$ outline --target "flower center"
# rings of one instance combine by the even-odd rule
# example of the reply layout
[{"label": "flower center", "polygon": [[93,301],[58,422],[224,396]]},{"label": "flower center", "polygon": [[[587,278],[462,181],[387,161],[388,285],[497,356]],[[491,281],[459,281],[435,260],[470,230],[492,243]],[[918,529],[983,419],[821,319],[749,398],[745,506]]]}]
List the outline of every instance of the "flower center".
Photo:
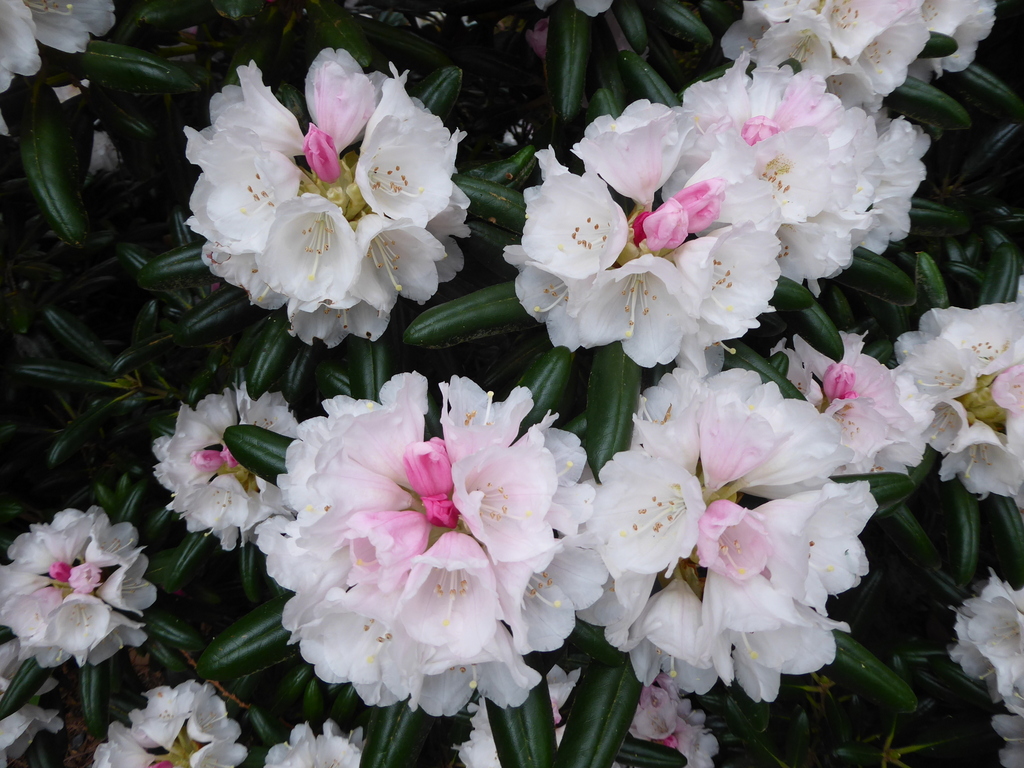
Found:
[{"label": "flower center", "polygon": [[[981,421],[995,431],[1001,433],[1005,433],[1007,410],[995,398],[996,383],[1002,378],[1003,374],[991,374],[978,377],[975,390],[956,398],[965,408],[969,426]],[[1005,378],[1000,384],[1000,388],[1006,382]]]},{"label": "flower center", "polygon": [[718,218],[724,198],[725,181],[720,178],[712,178],[686,187],[653,211],[649,211],[637,206],[630,218],[630,230],[628,242],[616,262],[621,265],[646,253],[666,257],[685,242],[689,235],[705,230]]},{"label": "flower center", "polygon": [[218,476],[230,474],[235,476],[246,492],[258,491],[257,478],[253,473],[238,463],[226,446],[221,446],[220,450],[216,448],[202,450],[193,452],[190,459],[193,466],[202,472],[210,472]]},{"label": "flower center", "polygon": [[432,525],[447,529],[455,528],[459,520],[459,513],[451,499],[451,494],[453,490],[452,467],[443,439],[434,437],[429,441],[410,444],[406,447],[403,460],[407,476],[412,490],[420,497],[427,519]]}]

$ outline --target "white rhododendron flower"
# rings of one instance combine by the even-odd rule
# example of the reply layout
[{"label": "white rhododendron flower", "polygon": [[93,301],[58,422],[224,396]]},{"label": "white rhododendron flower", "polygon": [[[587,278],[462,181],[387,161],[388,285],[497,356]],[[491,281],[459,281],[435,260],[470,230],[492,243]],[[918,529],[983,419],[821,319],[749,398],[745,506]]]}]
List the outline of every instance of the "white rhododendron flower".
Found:
[{"label": "white rhododendron flower", "polygon": [[[457,746],[459,758],[466,768],[502,768],[490,724],[486,706],[482,702],[469,704],[469,710],[472,715],[471,722],[472,729],[468,740]],[[555,728],[556,743],[560,743],[565,726],[559,710],[565,705],[580,676],[580,669],[567,673],[556,664],[548,673],[546,677]]]},{"label": "white rhododendron flower", "polygon": [[718,751],[718,741],[705,725],[706,715],[702,710],[694,709],[691,701],[682,696],[674,679],[666,673],[660,673],[652,684],[642,689],[637,709],[629,729],[630,734],[638,739],[655,742],[677,750],[686,757],[686,765],[695,768],[713,768],[713,759]]},{"label": "white rhododendron flower", "polygon": [[753,371],[731,370],[703,380],[679,368],[644,393],[631,450],[619,453],[603,467],[593,515],[585,528],[597,541],[611,576],[603,598],[580,615],[605,627],[608,641],[631,654],[638,676],[648,685],[664,670],[684,689],[704,693],[720,678],[730,684],[735,678],[753,700],[775,700],[781,675],[813,672],[832,660],[836,649],[830,630],[844,626],[826,617],[826,598],[855,586],[869,569],[858,534],[877,507],[865,481],[838,485],[827,478],[852,460],[853,451],[842,445],[840,425],[806,401],[783,398],[775,384],[763,384]]},{"label": "white rhododendron flower", "polygon": [[214,273],[247,291],[253,304],[272,309],[287,304],[293,333],[308,343],[318,337],[332,347],[351,332],[375,340],[384,329],[399,294],[422,304],[435,293],[439,282],[451,279],[462,265],[462,254],[452,237],[469,235],[464,219],[469,200],[451,181],[460,132],[452,133],[405,90],[405,76],[366,76],[350,54],[341,49],[320,51],[306,77],[306,101],[312,122],[304,135],[296,118],[273,94],[255,64],[238,68],[239,86],[227,86],[211,103],[212,126],[200,132],[187,128],[187,157],[203,170],[192,195],[190,227],[208,240],[203,257]]},{"label": "white rhododendron flower", "polygon": [[317,737],[308,723],[299,724],[292,729],[287,743],[278,744],[270,748],[265,760],[264,768],[359,768],[361,754],[359,729],[350,737],[346,737],[332,720],[326,720],[323,725],[323,734]]},{"label": "white rhododendron flower", "polygon": [[1020,303],[988,304],[972,309],[933,309],[921,317],[918,331],[902,334],[895,344],[899,371],[909,373],[922,399],[932,404],[933,420],[927,434],[929,444],[944,455],[939,477],[944,481],[958,476],[969,491],[979,494],[995,493],[1024,500],[1024,311]]},{"label": "white rhododendron flower", "polygon": [[145,692],[148,704],[145,709],[134,709],[129,714],[131,728],[117,722],[111,723],[107,740],[96,749],[94,765],[98,768],[232,768],[244,761],[248,750],[237,742],[241,734],[240,724],[228,717],[224,702],[216,694],[212,685],[188,681],[172,688],[165,685]]},{"label": "white rhododendron flower", "polygon": [[838,361],[833,361],[814,349],[799,336],[793,338],[794,349],[785,349],[783,342],[775,349],[784,351],[789,360],[787,378],[823,413],[835,419],[842,429],[842,443],[853,451],[854,457],[838,473],[851,474],[884,471],[904,472],[921,462],[926,442],[925,432],[932,420],[930,401],[919,397],[909,373],[898,374],[862,352],[864,340],[862,336],[840,332],[844,347],[844,357]]},{"label": "white rhododendron flower", "polygon": [[109,657],[125,645],[137,646],[146,639],[142,622],[129,618],[124,612],[139,615],[156,600],[156,588],[143,578],[148,562],[138,545],[138,531],[128,522],[112,524],[101,508],[93,506],[87,513],[71,508],[56,514],[50,524],[32,524],[29,531],[18,536],[6,552],[12,564],[0,567],[0,623],[9,627],[20,640],[22,658],[33,656],[41,666],[58,666],[72,656],[78,664],[97,663]]},{"label": "white rhododendron flower", "polygon": [[[33,75],[39,70],[41,63],[37,42],[58,50],[71,53],[84,51],[91,35],[104,35],[115,22],[113,0],[0,0],[0,93],[8,89],[15,75]],[[0,135],[8,135],[7,126],[0,115]]]},{"label": "white rhododendron flower", "polygon": [[995,715],[992,719],[992,728],[1008,743],[999,753],[1000,764],[1006,768],[1022,768],[1024,764],[1024,716],[1019,715]]},{"label": "white rhododendron flower", "polygon": [[270,516],[285,512],[278,487],[255,475],[238,463],[224,443],[224,431],[229,427],[241,424],[255,425],[289,437],[295,437],[297,425],[281,393],[266,393],[253,402],[243,385],[237,390],[226,389],[222,395],[208,395],[193,408],[181,405],[173,435],[160,437],[154,442],[153,451],[159,462],[155,468],[155,475],[162,485],[172,492],[171,509],[183,515],[189,531],[210,530],[219,538],[224,549],[233,549],[240,538],[243,543],[251,539],[254,528]]},{"label": "white rhododendron flower", "polygon": [[267,555],[268,572],[279,584],[295,592],[284,611],[284,623],[321,680],[352,683],[367,704],[388,704],[406,698],[432,714],[452,714],[465,705],[475,690],[502,706],[519,705],[540,676],[523,662],[525,652],[558,649],[574,627],[575,610],[598,600],[606,574],[598,556],[576,533],[590,513],[593,487],[579,482],[587,458],[577,437],[550,427],[551,415],[519,435],[522,420],[534,405],[527,389],[519,387],[502,403],[465,378],[443,384],[442,435],[424,441],[427,381],[416,373],[396,375],[381,390],[379,403],[339,396],[323,404],[328,415],[301,423],[287,454],[288,471],[277,478],[287,504],[298,512],[296,520],[274,517],[259,527],[258,544]]},{"label": "white rhododendron flower", "polygon": [[[586,172],[579,177],[557,162],[552,149],[537,153],[544,173],[544,184],[526,190],[527,218],[521,245],[506,247],[505,258],[521,271],[515,287],[521,303],[532,316],[546,324],[553,343],[575,349],[621,341],[628,356],[647,367],[679,358],[699,360],[707,346],[757,326],[756,316],[768,310],[779,272],[778,241],[770,232],[758,230],[753,221],[773,216],[768,186],[756,187],[750,179],[753,158],[735,160],[730,149],[711,154],[687,173],[678,171],[681,155],[697,140],[682,111],[643,100],[630,104],[618,118],[603,116],[594,121],[572,151],[584,161]],[[632,208],[625,213],[612,196],[612,190],[632,201]]]},{"label": "white rhododendron flower", "polygon": [[924,0],[921,7],[922,16],[929,31],[953,37],[957,44],[957,50],[951,55],[940,58],[918,60],[911,68],[911,74],[927,81],[933,76],[940,76],[945,72],[958,72],[967,68],[973,61],[980,41],[988,37],[992,30],[995,20],[996,0]]},{"label": "white rhododendron flower", "polygon": [[[56,732],[63,728],[63,723],[56,710],[45,710],[32,703],[23,706],[15,712],[0,720],[0,765],[6,766],[8,760],[20,757],[28,747],[37,732],[41,730]],[[0,645],[0,702],[22,662],[19,641],[15,639]],[[40,694],[48,691],[55,687],[56,683],[52,678],[47,680],[39,690]]]},{"label": "white rhododendron flower", "polygon": [[797,60],[805,70],[841,81],[838,91],[848,105],[878,109],[882,98],[906,80],[908,68],[928,42],[929,29],[922,14],[922,0],[898,0],[891,2],[876,0],[800,0],[796,2],[767,3],[749,0],[743,3],[743,18],[733,24],[723,37],[722,46],[727,57],[737,59],[746,52],[757,64],[778,66],[788,59]]}]

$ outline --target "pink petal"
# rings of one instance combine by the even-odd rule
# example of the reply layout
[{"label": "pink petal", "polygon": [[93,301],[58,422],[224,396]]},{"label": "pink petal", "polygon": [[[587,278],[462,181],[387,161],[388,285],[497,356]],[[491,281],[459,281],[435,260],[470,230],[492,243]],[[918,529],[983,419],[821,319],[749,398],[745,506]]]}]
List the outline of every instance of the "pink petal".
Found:
[{"label": "pink petal", "polygon": [[66,583],[69,580],[72,568],[67,562],[54,562],[49,569],[49,576],[54,580]]},{"label": "pink petal", "polygon": [[310,167],[319,178],[328,183],[332,183],[340,177],[340,165],[337,150],[331,135],[321,130],[311,122],[304,140],[303,150]]},{"label": "pink petal", "polygon": [[826,397],[830,400],[856,398],[858,394],[854,387],[856,380],[856,372],[852,367],[843,363],[833,363],[825,370],[823,385],[823,391]]},{"label": "pink petal", "polygon": [[447,496],[453,490],[452,466],[443,440],[435,437],[426,442],[412,443],[406,447],[403,457],[403,462],[411,488],[422,497]]},{"label": "pink petal", "polygon": [[221,467],[224,462],[222,452],[214,450],[202,450],[193,452],[190,459],[192,466],[202,472],[214,472]]},{"label": "pink petal", "polygon": [[545,17],[537,22],[533,29],[525,31],[525,37],[528,44],[537,56],[542,60],[546,59],[547,40],[549,24],[549,19]]},{"label": "pink petal", "polygon": [[84,563],[72,568],[69,575],[68,582],[76,593],[85,594],[91,594],[100,584],[102,576],[100,567],[93,563]]},{"label": "pink petal", "polygon": [[725,179],[714,177],[694,184],[683,189],[672,198],[684,208],[688,216],[690,232],[699,232],[707,228],[718,218],[724,198],[724,192],[726,184]]},{"label": "pink petal", "polygon": [[690,230],[690,223],[687,209],[674,198],[667,201],[643,220],[642,227],[646,237],[648,248],[654,251],[665,249],[674,249],[680,246],[685,240]]},{"label": "pink petal", "polygon": [[781,128],[778,123],[764,115],[760,115],[751,118],[746,121],[742,127],[741,132],[741,136],[746,143],[751,146],[781,132]]}]

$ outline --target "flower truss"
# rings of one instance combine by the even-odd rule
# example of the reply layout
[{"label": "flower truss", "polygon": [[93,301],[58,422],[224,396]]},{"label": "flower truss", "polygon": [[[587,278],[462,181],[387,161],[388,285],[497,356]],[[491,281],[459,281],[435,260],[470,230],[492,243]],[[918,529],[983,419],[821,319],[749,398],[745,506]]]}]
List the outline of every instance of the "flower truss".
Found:
[{"label": "flower truss", "polygon": [[815,350],[798,335],[793,338],[794,349],[785,349],[782,341],[775,351],[783,350],[789,359],[787,377],[819,410],[835,419],[842,429],[842,442],[854,452],[853,459],[837,472],[844,475],[880,471],[906,472],[921,461],[925,446],[925,432],[932,419],[930,404],[919,397],[908,373],[897,374],[873,358],[863,353],[863,336],[840,332],[844,347],[844,357],[836,363]]},{"label": "flower truss", "polygon": [[326,720],[323,725],[323,735],[316,736],[308,722],[295,726],[290,733],[288,742],[272,746],[266,757],[264,768],[359,768],[361,753],[359,744],[361,731],[357,730],[351,737],[344,736],[338,726],[332,720]]},{"label": "flower truss", "polygon": [[175,687],[162,686],[146,692],[147,707],[130,711],[131,728],[117,722],[111,723],[107,741],[96,749],[94,765],[98,768],[231,768],[240,764],[248,754],[246,748],[237,742],[241,732],[240,724],[228,717],[224,702],[216,695],[212,685],[188,681]]},{"label": "flower truss", "polygon": [[[682,110],[644,101],[633,102],[618,118],[600,117],[586,129],[585,136],[572,150],[584,161],[586,172],[579,177],[557,162],[551,150],[538,153],[544,173],[543,185],[526,190],[527,218],[521,245],[507,247],[504,258],[521,270],[515,286],[521,303],[532,316],[546,323],[553,343],[573,349],[622,341],[625,352],[639,364],[648,367],[682,357],[695,361],[702,358],[705,347],[757,326],[756,316],[768,310],[778,276],[778,241],[771,232],[757,230],[749,215],[772,215],[768,186],[752,189],[751,168],[737,167],[727,152],[715,154],[684,177],[676,173],[681,156],[697,139]],[[612,196],[613,191],[630,200],[626,213]],[[673,174],[676,182],[673,190],[663,189]]]},{"label": "flower truss", "polygon": [[[989,34],[994,22],[995,0],[817,0],[748,0],[743,3],[743,18],[733,24],[721,41],[726,56],[735,59],[747,51],[758,64],[779,65],[792,58],[804,68],[829,79],[831,88],[850,106],[863,106],[873,111],[880,108],[882,98],[904,82],[908,73],[926,80],[945,71],[962,71],[972,62],[979,41]],[[959,47],[951,56],[934,59],[917,59],[932,31],[954,37]]]},{"label": "flower truss", "polygon": [[574,534],[590,513],[594,487],[578,482],[587,459],[576,436],[549,427],[553,416],[519,434],[522,420],[533,406],[528,390],[518,387],[501,403],[468,380],[456,377],[443,386],[442,436],[424,440],[427,382],[420,374],[400,374],[381,388],[381,404],[340,396],[323,403],[328,415],[299,424],[299,438],[287,450],[287,471],[278,480],[287,503],[299,512],[296,519],[272,518],[259,528],[258,546],[267,554],[268,572],[280,584],[296,593],[285,609],[284,622],[319,677],[328,682],[352,681],[365,703],[388,704],[408,697],[431,714],[453,714],[467,703],[475,689],[503,706],[519,705],[540,678],[522,659],[524,652],[558,649],[575,624],[575,610],[598,600],[606,576],[599,557]]},{"label": "flower truss", "polygon": [[706,715],[702,710],[694,709],[691,700],[681,696],[674,678],[662,672],[655,679],[653,684],[642,689],[638,706],[629,730],[630,734],[639,739],[659,743],[679,751],[686,759],[686,765],[692,768],[713,768],[713,759],[718,751],[718,741],[705,725]]},{"label": "flower truss", "polygon": [[[783,245],[779,258],[782,274],[799,282],[833,276],[850,264],[855,246],[862,244],[878,249],[909,232],[910,199],[926,172],[920,158],[929,144],[922,132],[902,119],[873,118],[859,108],[848,108],[828,91],[824,77],[809,71],[794,72],[787,66],[759,66],[747,75],[748,57],[744,54],[720,79],[695,83],[685,91],[681,108],[694,140],[680,155],[679,169],[669,181],[668,192],[677,189],[686,178],[720,156],[731,174],[748,179],[749,197],[742,208],[760,227],[777,235]],[[754,217],[754,201],[768,200],[769,209]]]},{"label": "flower truss", "polygon": [[438,283],[452,278],[462,265],[462,255],[451,236],[469,234],[464,222],[468,200],[451,180],[460,132],[450,133],[438,119],[405,92],[404,77],[367,76],[346,50],[321,50],[306,77],[306,102],[311,118],[305,134],[295,116],[274,96],[254,63],[238,69],[240,86],[229,86],[211,102],[212,125],[200,133],[188,128],[187,157],[203,170],[192,195],[190,227],[209,241],[203,256],[214,273],[245,289],[253,303],[271,309],[287,304],[293,332],[309,343],[319,337],[332,347],[351,332],[375,340],[386,327],[398,294],[422,303],[435,293]]},{"label": "flower truss", "polygon": [[810,673],[833,660],[835,648],[830,630],[845,626],[826,618],[826,598],[855,586],[869,568],[858,535],[876,507],[866,481],[838,485],[827,478],[852,459],[852,451],[841,444],[840,425],[806,401],[782,398],[775,384],[763,384],[753,371],[732,370],[702,380],[678,368],[645,393],[631,450],[617,454],[603,469],[588,532],[595,537],[611,576],[604,598],[580,616],[605,627],[609,642],[631,653],[639,677],[648,685],[664,670],[684,689],[704,693],[719,677],[729,684],[736,678],[753,700],[775,700],[781,674]]},{"label": "flower truss", "polygon": [[958,608],[955,626],[958,643],[950,648],[951,657],[960,664],[969,676],[984,681],[994,702],[1001,702],[1014,714],[1010,715],[994,715],[992,723],[994,728],[1009,743],[1000,753],[1000,762],[1009,768],[1018,768],[1024,764],[1024,639],[1021,632],[1024,627],[1024,590],[1013,590],[1009,584],[999,580],[993,572],[978,596],[967,600]]},{"label": "flower truss", "polygon": [[149,562],[138,545],[138,531],[128,522],[112,524],[101,508],[93,507],[87,512],[70,509],[57,513],[50,524],[32,524],[29,531],[18,536],[8,549],[9,566],[0,566],[0,623],[9,627],[20,640],[22,658],[33,656],[41,666],[56,666],[73,656],[79,665],[103,661],[125,645],[139,646],[146,638],[141,622],[128,618],[124,612],[139,614],[156,600],[156,588],[142,578]]},{"label": "flower truss", "polygon": [[[63,728],[63,721],[58,716],[57,710],[45,710],[34,704],[26,704],[12,714],[0,720],[0,765],[6,765],[9,759],[20,757],[28,746],[36,733],[41,730],[56,732]],[[0,701],[21,664],[21,658],[19,642],[16,638],[0,645]],[[57,683],[51,678],[40,689],[37,693],[43,693],[53,688]]]},{"label": "flower truss", "polygon": [[173,435],[160,437],[154,442],[153,450],[159,462],[155,468],[155,475],[161,484],[173,493],[170,508],[184,517],[189,531],[210,530],[219,538],[224,549],[233,549],[240,538],[244,542],[251,539],[255,526],[273,514],[285,513],[278,487],[248,471],[236,461],[223,441],[224,429],[240,424],[256,425],[290,437],[295,437],[297,425],[281,393],[266,393],[253,402],[243,385],[237,390],[226,389],[223,394],[206,396],[193,409],[186,405],[181,405]]},{"label": "flower truss", "polygon": [[[459,759],[466,768],[502,768],[490,724],[486,706],[482,702],[469,704],[469,710],[472,715],[470,738],[458,746]],[[546,677],[555,728],[556,743],[560,743],[564,729],[562,717],[559,710],[565,705],[580,676],[580,669],[567,673],[556,664],[548,673]]]},{"label": "flower truss", "polygon": [[921,317],[918,331],[902,334],[895,345],[900,371],[909,373],[923,400],[931,406],[934,418],[927,434],[929,444],[944,455],[940,473],[942,481],[958,476],[969,491],[979,494],[994,493],[1024,501],[1024,305],[1017,303],[983,305],[974,309],[933,309]]},{"label": "flower truss", "polygon": [[[113,0],[0,0],[0,94],[8,89],[15,74],[32,75],[40,69],[41,63],[37,42],[55,49],[71,53],[84,51],[91,35],[104,35],[113,25],[115,20]],[[6,124],[0,114],[0,135],[7,135],[8,131]]]}]

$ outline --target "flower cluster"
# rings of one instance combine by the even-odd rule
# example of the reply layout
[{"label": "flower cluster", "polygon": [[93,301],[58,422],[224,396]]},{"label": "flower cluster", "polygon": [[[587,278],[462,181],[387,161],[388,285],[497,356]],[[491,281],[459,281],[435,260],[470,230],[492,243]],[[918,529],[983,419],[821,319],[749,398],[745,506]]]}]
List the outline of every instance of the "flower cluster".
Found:
[{"label": "flower cluster", "polygon": [[247,749],[236,742],[241,734],[240,724],[228,717],[224,702],[216,695],[212,685],[189,681],[174,687],[162,686],[146,692],[147,707],[130,711],[131,728],[117,722],[111,723],[107,741],[96,748],[94,765],[98,768],[232,768],[246,759]]},{"label": "flower cluster", "polygon": [[292,331],[308,343],[318,337],[333,347],[351,332],[374,340],[384,331],[398,294],[422,303],[434,294],[440,281],[451,279],[462,265],[462,255],[451,236],[469,234],[464,222],[468,200],[451,180],[460,133],[451,134],[438,119],[405,92],[404,77],[367,76],[346,50],[322,50],[313,62],[306,79],[306,99],[310,120],[307,129],[273,94],[254,63],[238,69],[239,86],[228,86],[211,102],[212,125],[200,133],[188,128],[187,158],[203,169],[192,196],[190,227],[209,241],[203,255],[214,273],[247,291],[253,303],[271,309],[287,304]]},{"label": "flower cluster", "polygon": [[1024,626],[1024,590],[1016,590],[992,574],[977,597],[968,599],[958,608],[955,626],[958,643],[950,648],[951,657],[960,664],[968,675],[985,682],[993,701],[1003,703],[1013,715],[995,715],[992,722],[994,729],[1010,743],[1000,753],[1001,764],[1014,768],[1024,763],[1024,638],[1021,631]]},{"label": "flower cluster", "polygon": [[[115,22],[113,0],[76,0],[69,2],[58,0],[0,0],[0,94],[9,88],[15,74],[33,75],[40,69],[41,63],[37,42],[55,49],[71,53],[85,51],[90,35],[104,35]],[[0,114],[0,135],[7,135],[8,127]]]},{"label": "flower cluster", "polygon": [[775,384],[763,384],[752,371],[732,370],[702,380],[679,368],[645,392],[630,451],[618,453],[603,469],[588,532],[595,537],[611,576],[604,597],[580,616],[605,627],[608,641],[631,654],[638,676],[648,685],[664,670],[687,691],[706,692],[719,677],[728,684],[735,678],[753,700],[774,700],[781,675],[813,672],[833,659],[836,647],[830,630],[845,626],[826,618],[826,598],[855,586],[869,567],[858,535],[876,506],[865,481],[839,485],[827,478],[852,460],[852,451],[842,445],[839,424],[806,401],[783,399]]},{"label": "flower cluster", "polygon": [[128,618],[124,612],[139,614],[156,600],[156,588],[143,578],[149,561],[141,552],[136,529],[128,522],[112,524],[106,514],[97,506],[86,512],[70,508],[56,514],[50,524],[33,524],[29,531],[18,536],[6,552],[12,563],[0,567],[0,623],[9,627],[20,640],[22,658],[33,656],[41,666],[56,666],[73,656],[79,665],[104,661],[125,645],[137,646],[147,638],[141,622]]},{"label": "flower cluster", "polygon": [[863,352],[863,336],[841,333],[845,353],[840,361],[833,361],[815,350],[798,335],[793,338],[794,349],[785,349],[783,342],[775,349],[786,352],[789,362],[787,377],[807,399],[821,411],[835,419],[842,429],[842,442],[854,452],[853,459],[836,473],[852,474],[882,471],[904,472],[921,461],[925,446],[925,431],[931,423],[931,412],[928,404],[919,397],[909,372],[896,373]]},{"label": "flower cluster", "polygon": [[399,374],[381,388],[380,404],[339,396],[323,404],[328,415],[303,422],[287,453],[287,472],[277,478],[287,504],[299,512],[295,520],[274,516],[258,530],[258,545],[267,555],[268,572],[279,584],[297,593],[285,607],[284,623],[321,679],[330,682],[352,682],[366,703],[391,703],[408,697],[431,714],[453,714],[466,704],[475,689],[503,706],[520,704],[540,676],[521,659],[525,652],[558,649],[574,627],[575,611],[598,599],[605,576],[597,553],[582,546],[575,534],[590,512],[594,488],[578,482],[587,458],[576,436],[550,428],[551,415],[518,435],[533,402],[526,388],[515,388],[503,403],[471,382],[457,377],[442,388],[442,435],[424,441],[427,383],[420,374]]},{"label": "flower cluster", "polygon": [[266,393],[253,402],[242,385],[239,389],[205,397],[193,409],[186,405],[180,407],[173,436],[159,437],[152,447],[159,462],[155,468],[155,476],[163,486],[172,492],[171,509],[182,515],[190,531],[210,530],[219,538],[224,549],[233,549],[240,538],[244,542],[250,539],[255,526],[274,514],[285,512],[278,487],[251,473],[238,463],[224,444],[224,432],[228,427],[240,424],[256,425],[294,438],[297,425],[281,393]]},{"label": "flower cluster", "polygon": [[921,398],[933,415],[927,435],[929,444],[944,455],[939,477],[946,481],[957,475],[970,492],[980,494],[994,493],[1024,501],[1024,306],[1020,303],[986,304],[973,309],[952,308],[931,310],[920,318],[919,330],[901,335],[895,346],[900,371],[909,374]]},{"label": "flower cluster", "polygon": [[[878,2],[874,0],[786,0],[767,2],[748,0],[743,3],[743,17],[725,33],[721,44],[726,55],[735,59],[747,51],[758,64],[778,65],[793,58],[804,68],[830,80],[831,87],[847,104],[879,109],[882,98],[904,82],[909,73],[927,79],[944,71],[959,71],[967,67],[973,59],[978,42],[990,33],[994,20],[995,0],[963,0],[955,3],[938,0],[901,0],[897,2]],[[932,31],[954,37],[959,47],[952,55],[937,59],[918,59]]]},{"label": "flower cluster", "polygon": [[[621,341],[628,355],[643,366],[669,362],[679,356],[699,362],[706,346],[757,326],[756,316],[767,310],[779,274],[778,241],[771,232],[758,230],[749,214],[770,216],[771,197],[767,187],[752,189],[748,171],[725,150],[683,175],[676,168],[698,139],[682,110],[638,100],[616,118],[602,116],[587,128],[584,138],[572,149],[583,161],[587,171],[579,177],[557,162],[552,151],[538,153],[544,173],[543,185],[526,190],[527,218],[521,246],[508,246],[504,257],[520,269],[515,291],[529,314],[546,323],[553,343],[573,349]],[[631,200],[627,215],[612,196],[612,192]],[[660,190],[663,202],[655,204]]]},{"label": "flower cluster", "polygon": [[[56,710],[45,710],[34,704],[26,704],[15,712],[0,720],[0,765],[6,766],[8,760],[21,756],[37,732],[41,730],[56,732],[64,726]],[[0,702],[21,664],[20,643],[15,639],[0,645]],[[40,694],[52,689],[56,684],[54,680],[48,679],[38,692]]]},{"label": "flower cluster", "polygon": [[324,722],[322,735],[316,736],[309,724],[305,723],[296,726],[290,733],[288,742],[272,746],[266,757],[264,768],[359,768],[361,752],[359,745],[359,730],[350,737],[344,736],[336,724],[330,720]]},{"label": "flower cluster", "polygon": [[705,724],[706,716],[702,710],[694,709],[691,701],[682,696],[673,678],[663,672],[655,678],[653,684],[642,689],[638,706],[629,730],[630,734],[639,739],[659,743],[679,751],[686,759],[686,765],[695,768],[713,768],[713,759],[718,751],[718,741]]}]

